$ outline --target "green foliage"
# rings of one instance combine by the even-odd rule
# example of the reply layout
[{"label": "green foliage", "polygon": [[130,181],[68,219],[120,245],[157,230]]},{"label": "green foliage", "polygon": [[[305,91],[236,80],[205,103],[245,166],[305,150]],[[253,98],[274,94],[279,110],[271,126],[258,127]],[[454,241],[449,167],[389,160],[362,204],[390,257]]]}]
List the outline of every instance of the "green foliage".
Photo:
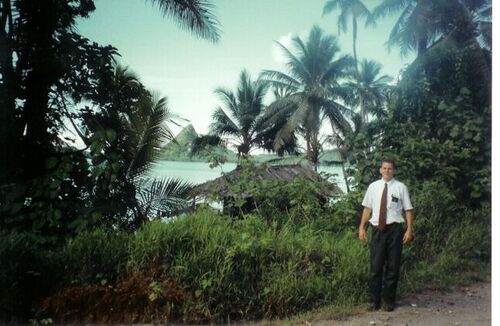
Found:
[{"label": "green foliage", "polygon": [[471,50],[458,51],[452,49],[447,51],[435,51],[430,55],[416,61],[405,73],[395,92],[389,108],[389,117],[385,120],[372,122],[353,140],[354,146],[353,162],[357,169],[355,179],[358,184],[364,188],[368,183],[378,178],[378,168],[382,157],[392,157],[398,164],[397,178],[405,182],[412,192],[419,193],[423,183],[430,181],[444,184],[446,192],[455,197],[461,203],[467,206],[478,207],[490,200],[491,192],[491,109],[488,98],[481,97],[488,94],[489,83],[485,77],[474,82],[470,80],[470,64],[465,61]]},{"label": "green foliage", "polygon": [[99,228],[91,231],[87,231],[80,234],[65,245],[61,252],[61,259],[64,263],[64,276],[60,283],[70,284],[78,284],[99,283],[103,285],[117,280],[117,278],[124,275],[126,270],[126,264],[128,257],[130,236],[122,231]]},{"label": "green foliage", "polygon": [[132,241],[129,268],[140,270],[152,263],[163,265],[168,275],[181,281],[192,295],[192,302],[186,303],[190,310],[204,320],[219,320],[229,318],[254,318],[282,316],[348,298],[353,302],[359,302],[363,295],[367,253],[352,233],[337,238],[306,225],[298,229],[292,225],[279,227],[278,223],[267,224],[261,217],[248,215],[243,219],[235,221],[208,211],[199,211],[194,214],[168,224],[151,223],[142,228]]},{"label": "green foliage", "polygon": [[[369,248],[367,243],[358,240],[356,232],[345,224],[354,226],[353,219],[359,206],[357,194],[353,193],[337,202],[332,214],[316,220],[297,223],[283,223],[279,216],[274,220],[266,220],[255,213],[236,220],[208,209],[201,209],[196,212],[168,222],[154,221],[145,225],[134,234],[100,229],[83,233],[67,243],[61,250],[46,250],[33,245],[28,235],[1,235],[0,258],[9,263],[0,265],[0,278],[5,290],[2,295],[4,315],[18,314],[20,307],[9,299],[13,292],[23,307],[38,306],[36,299],[58,286],[70,296],[72,287],[96,294],[104,287],[121,288],[120,297],[134,296],[136,292],[126,292],[125,284],[133,285],[127,280],[144,279],[142,288],[130,287],[146,295],[146,301],[153,302],[164,315],[153,317],[171,321],[198,322],[215,322],[282,317],[327,305],[341,306],[362,304],[365,300]],[[416,219],[415,243],[406,247],[403,254],[402,291],[417,291],[430,286],[438,287],[457,282],[466,282],[484,275],[490,256],[490,230],[488,226],[489,207],[473,210],[448,211],[444,206],[454,200],[446,195],[439,196],[440,184],[427,184],[425,193],[416,195],[415,202],[421,205],[420,215],[429,214],[428,218]],[[168,286],[161,280],[171,280],[181,292],[168,292]],[[36,292],[29,292],[31,285],[41,280]],[[169,300],[160,299],[175,297],[175,309]],[[340,230],[328,225],[344,225],[344,229]]]},{"label": "green foliage", "polygon": [[[45,163],[46,174],[42,177],[36,178],[23,184],[17,183],[4,187],[0,191],[0,195],[3,199],[0,205],[0,213],[2,217],[0,224],[1,228],[19,232],[30,232],[41,244],[52,245],[58,244],[87,228],[91,227],[97,223],[91,214],[92,210],[89,206],[88,198],[90,191],[90,186],[88,180],[88,164],[83,155],[79,153],[64,154],[60,157],[49,157]],[[74,186],[79,183],[80,188]]]},{"label": "green foliage", "polygon": [[[489,207],[485,207],[477,211],[468,210],[460,214],[456,214],[448,219],[453,221],[441,230],[441,234],[433,233],[423,247],[421,252],[416,242],[404,253],[403,258],[405,262],[402,273],[402,291],[413,291],[428,287],[446,288],[451,285],[464,284],[479,280],[486,280],[489,272],[489,262],[491,258],[491,228],[488,223]],[[419,244],[423,243],[424,233],[420,234]],[[415,227],[421,229],[421,224]],[[429,222],[434,225],[439,223]]]}]

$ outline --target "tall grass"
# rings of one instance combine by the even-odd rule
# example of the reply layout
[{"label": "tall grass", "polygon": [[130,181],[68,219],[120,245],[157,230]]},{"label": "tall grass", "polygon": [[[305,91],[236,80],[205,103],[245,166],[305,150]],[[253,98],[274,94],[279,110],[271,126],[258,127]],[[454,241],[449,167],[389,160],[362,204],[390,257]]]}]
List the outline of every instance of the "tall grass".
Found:
[{"label": "tall grass", "polygon": [[163,265],[166,274],[179,280],[192,295],[192,301],[188,304],[205,318],[228,319],[255,318],[281,316],[352,297],[352,301],[359,301],[364,289],[363,279],[366,272],[366,254],[352,234],[337,238],[331,234],[318,231],[307,225],[297,229],[292,224],[279,227],[277,223],[268,224],[257,216],[250,215],[235,221],[209,211],[200,211],[183,219],[168,224],[151,223],[138,232],[131,243],[129,269],[139,270],[153,263]]}]

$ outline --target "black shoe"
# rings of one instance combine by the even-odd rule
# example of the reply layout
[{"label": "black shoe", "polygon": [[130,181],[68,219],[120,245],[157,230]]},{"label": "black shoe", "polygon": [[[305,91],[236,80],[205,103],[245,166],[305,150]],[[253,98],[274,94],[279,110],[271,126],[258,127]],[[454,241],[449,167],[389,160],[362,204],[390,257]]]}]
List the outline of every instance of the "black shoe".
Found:
[{"label": "black shoe", "polygon": [[394,311],[395,307],[395,304],[393,303],[386,303],[385,305],[384,303],[383,310],[387,312],[391,312]]},{"label": "black shoe", "polygon": [[367,311],[374,311],[379,310],[381,306],[380,307],[380,303],[368,303],[367,307]]}]

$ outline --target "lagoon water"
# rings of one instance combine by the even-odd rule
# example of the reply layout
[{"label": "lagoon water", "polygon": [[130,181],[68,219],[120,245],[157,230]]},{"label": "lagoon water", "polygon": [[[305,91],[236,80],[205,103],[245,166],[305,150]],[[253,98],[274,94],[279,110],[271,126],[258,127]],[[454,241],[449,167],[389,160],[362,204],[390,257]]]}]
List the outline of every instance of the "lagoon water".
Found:
[{"label": "lagoon water", "polygon": [[[153,167],[149,174],[152,177],[160,177],[177,178],[182,179],[193,184],[198,184],[220,177],[222,172],[229,172],[236,168],[236,163],[226,163],[218,167],[212,169],[209,167],[209,163],[201,162],[168,161],[167,161],[158,161]],[[318,167],[319,172],[324,172],[335,175],[334,179],[339,187],[345,192],[346,188],[343,179],[341,166],[320,166]]]}]

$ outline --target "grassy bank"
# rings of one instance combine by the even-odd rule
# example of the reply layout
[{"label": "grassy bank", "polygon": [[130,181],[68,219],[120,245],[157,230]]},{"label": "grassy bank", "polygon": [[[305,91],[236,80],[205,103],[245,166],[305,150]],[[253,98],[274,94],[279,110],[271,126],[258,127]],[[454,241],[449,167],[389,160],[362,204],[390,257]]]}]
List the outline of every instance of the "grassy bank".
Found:
[{"label": "grassy bank", "polygon": [[[38,319],[51,318],[59,322],[227,322],[235,320],[246,320],[283,318],[309,311],[322,315],[346,314],[364,301],[369,246],[357,239],[354,228],[325,230],[318,221],[299,224],[267,221],[256,215],[247,215],[243,219],[233,220],[210,210],[200,210],[184,218],[169,223],[151,222],[134,234],[99,229],[81,234],[59,249],[49,250],[34,250],[29,237],[13,234],[1,236],[0,255],[2,262],[0,276],[3,318],[14,315],[30,314]],[[440,239],[425,241],[426,247],[406,246],[403,256],[404,262],[401,280],[401,291],[405,293],[419,291],[427,287],[444,287],[449,284],[468,282],[485,276],[489,260],[489,228],[477,215],[480,211],[464,214],[459,222],[449,226]],[[335,213],[331,216],[324,216],[325,220],[335,218]],[[422,241],[417,232],[416,245]],[[36,310],[25,311],[30,306]]]}]

